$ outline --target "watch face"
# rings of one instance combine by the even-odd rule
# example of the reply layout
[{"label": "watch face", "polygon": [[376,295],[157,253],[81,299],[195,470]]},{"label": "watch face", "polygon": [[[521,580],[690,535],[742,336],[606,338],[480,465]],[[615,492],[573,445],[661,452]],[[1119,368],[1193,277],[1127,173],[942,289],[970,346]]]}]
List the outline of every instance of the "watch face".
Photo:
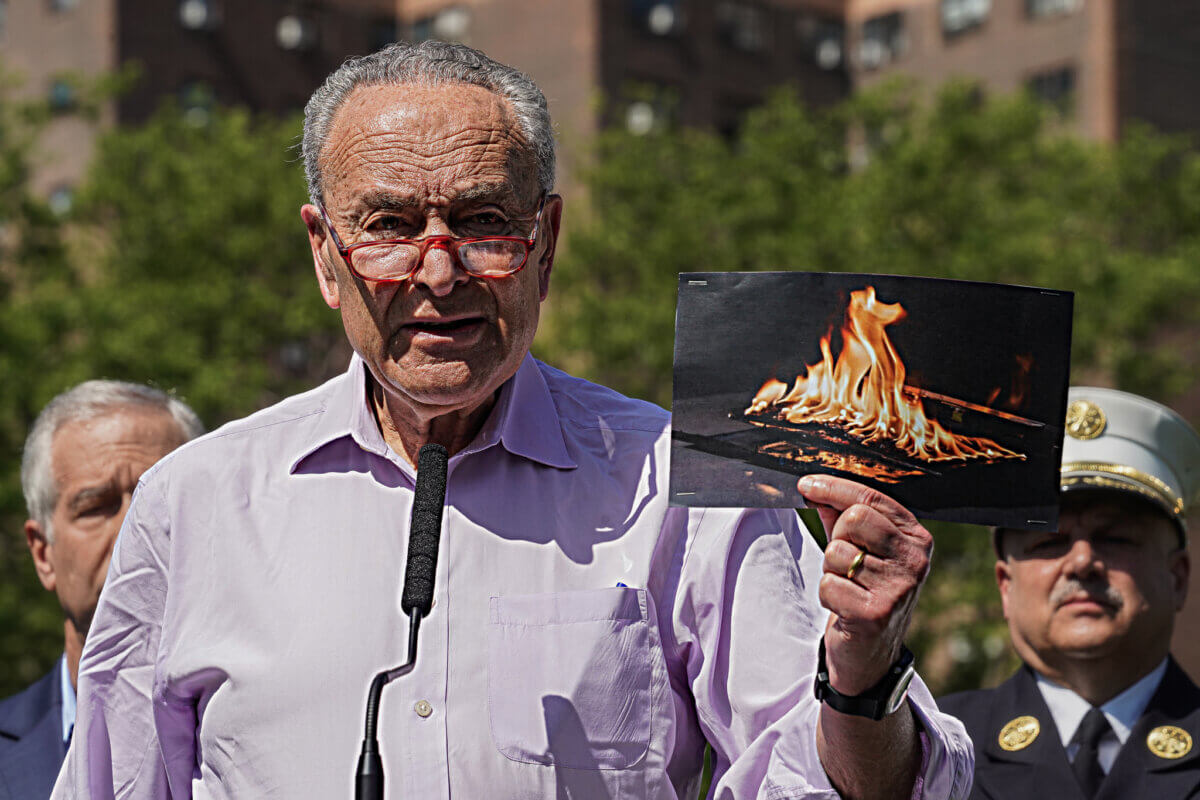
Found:
[{"label": "watch face", "polygon": [[915,674],[915,667],[910,663],[904,669],[902,673],[899,677],[893,690],[887,700],[887,704],[885,710],[885,716],[893,713],[898,709],[905,699],[909,686]]}]

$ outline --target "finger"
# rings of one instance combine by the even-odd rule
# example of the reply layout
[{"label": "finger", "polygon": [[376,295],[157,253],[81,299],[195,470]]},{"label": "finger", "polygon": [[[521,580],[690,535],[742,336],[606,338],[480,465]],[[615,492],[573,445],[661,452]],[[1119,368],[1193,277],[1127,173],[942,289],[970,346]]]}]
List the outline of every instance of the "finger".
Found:
[{"label": "finger", "polygon": [[[855,506],[842,514],[830,537],[830,541],[844,540],[867,551],[878,559],[872,564],[875,568],[866,580],[868,584],[878,577],[897,578],[902,586],[911,582],[922,583],[928,574],[934,549],[933,536],[919,523],[909,532],[902,531],[880,513],[865,506]],[[856,575],[860,584],[864,580]]]},{"label": "finger", "polygon": [[873,508],[863,505],[855,505],[840,514],[835,525],[829,532],[829,540],[844,540],[881,558],[893,558],[899,549],[911,545],[908,539],[892,521]]},{"label": "finger", "polygon": [[[825,557],[823,567],[824,572],[844,577],[855,582],[864,576],[869,569],[875,569],[878,565],[879,559],[845,539],[832,540],[825,550]],[[858,559],[861,553],[862,559]]]},{"label": "finger", "polygon": [[864,643],[885,633],[898,631],[901,638],[907,629],[917,592],[910,587],[909,591],[900,591],[900,587],[890,580],[886,580],[879,586],[873,587],[863,586],[856,580],[847,580],[845,576],[831,572],[824,572],[819,583],[818,594],[821,604],[837,617],[839,629],[851,639]]},{"label": "finger", "polygon": [[[871,592],[854,581],[846,579],[843,573],[824,572],[819,583],[818,594],[821,604],[836,616],[842,626],[856,628],[866,624],[878,624],[880,629],[886,626],[887,616],[881,604],[872,602]],[[878,620],[874,617],[882,615]]]},{"label": "finger", "polygon": [[875,509],[904,530],[919,525],[915,517],[899,503],[881,492],[849,480],[827,475],[811,476],[803,476],[798,482],[797,488],[804,497],[807,503],[824,505],[843,511],[854,505],[863,504]]}]

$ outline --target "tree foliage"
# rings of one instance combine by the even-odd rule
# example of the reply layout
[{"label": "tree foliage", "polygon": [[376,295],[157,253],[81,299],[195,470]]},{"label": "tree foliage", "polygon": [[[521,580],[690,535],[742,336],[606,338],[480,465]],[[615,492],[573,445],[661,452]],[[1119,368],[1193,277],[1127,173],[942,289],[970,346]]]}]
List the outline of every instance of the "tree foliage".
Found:
[{"label": "tree foliage", "polygon": [[63,282],[69,272],[66,251],[59,232],[59,223],[47,205],[30,191],[31,161],[38,135],[49,113],[44,105],[19,98],[17,80],[0,71],[0,376],[0,446],[4,455],[0,495],[0,507],[5,535],[0,538],[0,655],[8,669],[0,671],[0,696],[20,686],[26,677],[33,677],[48,664],[43,654],[56,640],[62,648],[62,618],[54,602],[47,602],[30,564],[21,530],[23,504],[19,476],[21,446],[29,423],[40,408],[28,388],[39,380],[40,355],[53,352],[52,318],[63,315],[54,309],[52,285]]},{"label": "tree foliage", "polygon": [[[1116,147],[1083,142],[1064,133],[1044,110],[1023,97],[983,99],[971,87],[955,86],[923,104],[904,86],[864,95],[829,111],[810,113],[785,91],[748,117],[736,142],[695,130],[665,130],[639,138],[616,130],[600,135],[586,182],[589,200],[581,212],[568,197],[567,238],[554,277],[552,302],[536,347],[542,357],[632,394],[669,404],[676,273],[691,269],[806,269],[901,273],[1034,284],[1076,290],[1075,373],[1169,400],[1192,380],[1180,366],[1178,323],[1199,319],[1200,271],[1188,267],[1200,257],[1200,161],[1179,141],[1136,128]],[[28,190],[29,168],[44,109],[18,102],[0,85],[0,367],[0,442],[5,454],[0,500],[6,535],[0,556],[0,696],[37,678],[61,649],[61,618],[53,598],[36,583],[19,531],[24,515],[18,477],[21,444],[35,414],[54,394],[83,379],[109,377],[149,382],[179,392],[212,427],[340,371],[348,354],[336,315],[324,308],[313,285],[311,262],[297,210],[306,197],[293,149],[300,125],[219,109],[203,120],[167,107],[146,125],[106,133],[70,220],[58,218]],[[937,526],[938,553],[912,642],[935,689],[968,686],[998,678],[1009,666],[991,578],[987,536],[955,526]]]},{"label": "tree foliage", "polygon": [[[950,85],[928,101],[907,85],[891,85],[819,114],[808,111],[786,90],[749,115],[735,141],[697,130],[661,130],[639,137],[615,128],[600,136],[588,173],[589,209],[568,216],[570,237],[553,279],[556,305],[539,353],[603,383],[667,406],[670,402],[676,274],[682,271],[788,269],[892,273],[1052,287],[1076,292],[1072,367],[1076,382],[1102,380],[1167,402],[1197,381],[1181,359],[1180,340],[1193,341],[1200,309],[1200,159],[1181,141],[1136,126],[1116,146],[1084,141],[1066,132],[1052,113],[1024,95],[985,98],[971,85]],[[993,558],[985,531],[967,526],[935,525],[938,551],[912,639],[924,661],[923,673],[936,689],[966,688],[997,680],[1013,666],[992,577]]]},{"label": "tree foliage", "polygon": [[[3,163],[7,163],[3,192],[16,192],[24,204],[2,203],[3,209],[28,209],[7,228],[21,235],[3,260],[6,301],[0,320],[4,336],[0,351],[6,381],[0,384],[0,427],[5,453],[1,512],[8,535],[0,556],[0,652],[11,654],[0,674],[0,696],[35,678],[62,649],[61,617],[53,597],[37,584],[19,533],[24,514],[18,476],[21,445],[32,418],[53,395],[80,381],[101,376],[150,383],[181,395],[211,427],[253,411],[285,395],[304,389],[344,367],[348,354],[337,316],[323,305],[312,276],[312,263],[298,209],[306,200],[304,181],[292,149],[299,132],[299,120],[257,119],[242,111],[217,111],[202,119],[167,106],[144,126],[114,129],[100,138],[90,173],[80,190],[70,220],[56,217],[26,190],[30,151],[9,145],[22,140],[3,137]],[[30,118],[25,140],[37,130]]]}]

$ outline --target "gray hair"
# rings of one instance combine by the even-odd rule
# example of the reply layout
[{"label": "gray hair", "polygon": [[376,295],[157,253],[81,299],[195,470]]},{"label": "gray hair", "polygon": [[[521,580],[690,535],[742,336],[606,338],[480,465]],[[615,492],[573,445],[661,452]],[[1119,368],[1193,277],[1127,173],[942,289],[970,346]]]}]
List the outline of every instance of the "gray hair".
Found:
[{"label": "gray hair", "polygon": [[51,518],[58,500],[59,488],[52,473],[51,454],[54,435],[63,424],[91,419],[107,411],[132,406],[147,407],[168,412],[178,425],[185,439],[190,440],[204,433],[204,426],[193,410],[178,398],[150,386],[111,380],[89,380],[61,393],[51,400],[37,417],[26,439],[21,466],[21,481],[29,517],[40,524],[48,543],[53,541]]},{"label": "gray hair", "polygon": [[411,84],[434,86],[457,83],[479,86],[495,93],[509,102],[536,161],[537,175],[541,191],[552,191],[555,178],[555,146],[549,113],[543,93],[526,74],[492,60],[481,52],[461,44],[429,40],[414,44],[397,42],[369,55],[350,59],[330,75],[314,93],[306,105],[302,149],[309,194],[313,203],[320,203],[324,192],[320,159],[337,111],[353,91],[360,86]]}]

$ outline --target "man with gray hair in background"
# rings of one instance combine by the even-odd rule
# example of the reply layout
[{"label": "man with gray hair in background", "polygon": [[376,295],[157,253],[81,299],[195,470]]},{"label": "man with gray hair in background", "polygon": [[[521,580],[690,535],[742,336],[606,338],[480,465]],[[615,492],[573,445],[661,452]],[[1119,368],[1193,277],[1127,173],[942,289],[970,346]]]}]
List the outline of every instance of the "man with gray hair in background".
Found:
[{"label": "man with gray hair in background", "polygon": [[199,418],[185,403],[149,386],[109,380],[91,380],[58,395],[40,413],[27,436],[22,463],[22,484],[29,517],[23,528],[39,580],[47,590],[55,593],[64,612],[64,654],[47,675],[16,696],[0,701],[0,800],[37,800],[49,796],[74,728],[77,676],[80,655],[108,567],[110,554],[140,474],[172,450],[204,432]]},{"label": "man with gray hair in background", "polygon": [[[554,144],[544,96],[528,77],[462,45],[396,44],[343,65],[315,92],[306,109],[303,152],[312,202],[301,209],[321,296],[339,314],[355,353],[345,374],[181,448],[147,473],[126,521],[80,667],[79,729],[55,789],[55,798],[272,798],[328,800],[350,796],[371,676],[405,661],[408,648],[406,565],[413,507],[438,510],[441,550],[428,577],[420,660],[388,690],[379,721],[379,752],[394,795],[414,800],[688,798],[696,795],[706,741],[714,752],[713,796],[729,800],[962,798],[971,780],[971,748],[959,722],[939,713],[902,643],[928,567],[933,538],[908,511],[878,492],[833,478],[807,479],[801,489],[830,531],[824,554],[792,511],[668,508],[669,417],[665,411],[541,364],[529,352],[549,285],[564,200],[554,193]],[[443,497],[428,497],[414,467],[430,447],[441,453]],[[412,534],[420,549],[437,533]]]}]

